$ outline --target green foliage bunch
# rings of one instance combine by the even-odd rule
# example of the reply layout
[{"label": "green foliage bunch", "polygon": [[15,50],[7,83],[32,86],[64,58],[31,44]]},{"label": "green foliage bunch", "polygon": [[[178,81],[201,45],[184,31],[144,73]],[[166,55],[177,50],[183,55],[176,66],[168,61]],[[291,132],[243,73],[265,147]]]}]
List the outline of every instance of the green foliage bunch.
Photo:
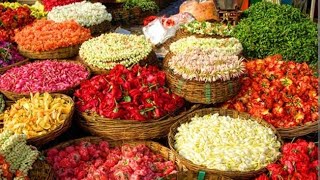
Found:
[{"label": "green foliage bunch", "polygon": [[151,0],[127,0],[124,6],[125,9],[129,9],[134,7],[138,7],[137,6],[141,8],[143,12],[144,11],[154,11],[152,10],[158,11],[159,9],[159,8],[155,1]]},{"label": "green foliage bunch", "polygon": [[317,28],[316,23],[312,22],[307,16],[303,14],[297,9],[289,5],[280,5],[267,2],[261,2],[253,5],[243,13],[243,18],[235,28],[233,32],[233,36],[240,40],[243,46],[245,56],[251,58],[262,58],[269,55],[280,54],[287,60],[294,60],[298,62],[306,62],[310,64],[315,64],[317,60],[318,41],[317,36]]}]

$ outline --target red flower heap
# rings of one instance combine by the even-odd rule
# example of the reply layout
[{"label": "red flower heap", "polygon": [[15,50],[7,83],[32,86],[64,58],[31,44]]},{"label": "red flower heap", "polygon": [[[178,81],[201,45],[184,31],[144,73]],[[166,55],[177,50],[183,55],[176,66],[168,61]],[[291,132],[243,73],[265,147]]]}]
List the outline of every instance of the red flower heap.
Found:
[{"label": "red flower heap", "polygon": [[89,80],[82,82],[80,89],[75,92],[75,95],[78,99],[76,103],[79,110],[83,112],[86,111],[92,111],[106,118],[119,119],[129,119],[142,121],[145,120],[157,119],[183,106],[184,100],[176,95],[171,93],[165,86],[165,73],[161,71],[155,66],[141,67],[139,65],[135,65],[131,70],[127,69],[122,65],[117,65],[106,75],[98,75]]},{"label": "red flower heap", "polygon": [[42,0],[42,2],[44,6],[46,11],[50,11],[53,7],[60,6],[62,6],[77,2],[81,2],[83,0]]},{"label": "red flower heap", "polygon": [[19,7],[15,9],[7,8],[6,8],[2,5],[0,5],[0,22],[1,20],[0,29],[0,41],[13,41],[14,33],[14,32],[17,28],[18,30],[27,25],[33,22],[35,19],[31,14],[31,10],[27,7]]},{"label": "red flower heap", "polygon": [[150,150],[147,146],[142,144],[133,146],[127,145],[123,145],[119,147],[111,148],[107,141],[102,141],[98,144],[92,144],[89,142],[82,141],[80,144],[68,146],[68,147],[61,149],[52,148],[47,153],[47,160],[53,169],[58,178],[62,180],[67,179],[81,179],[92,180],[96,179],[103,180],[129,179],[146,180],[157,179],[176,172],[176,168],[174,163],[170,161],[166,161],[160,154],[156,154]]},{"label": "red flower heap", "polygon": [[312,142],[308,142],[304,140],[300,139],[293,143],[286,143],[282,148],[282,156],[278,163],[271,164],[266,167],[269,171],[270,178],[264,173],[255,180],[270,180],[268,179],[277,180],[287,179],[290,180],[318,180],[318,175],[317,177],[319,167],[318,152],[319,154],[318,147]]},{"label": "red flower heap", "polygon": [[282,56],[276,55],[261,59],[251,61],[246,63],[246,67],[248,76],[242,79],[242,88],[239,94],[233,99],[227,102],[224,106],[224,108],[235,109],[241,112],[247,112],[254,116],[262,118],[277,128],[283,127],[285,128],[303,125],[309,122],[314,122],[318,120],[318,94],[317,90],[318,84],[318,79],[313,74],[313,72],[306,63],[301,64],[291,61],[282,61]]}]

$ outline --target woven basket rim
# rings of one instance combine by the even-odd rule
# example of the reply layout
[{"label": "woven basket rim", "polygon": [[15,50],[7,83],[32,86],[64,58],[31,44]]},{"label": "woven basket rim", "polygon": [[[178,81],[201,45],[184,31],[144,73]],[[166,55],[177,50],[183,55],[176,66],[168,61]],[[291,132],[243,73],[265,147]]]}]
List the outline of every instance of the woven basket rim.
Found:
[{"label": "woven basket rim", "polygon": [[[240,115],[245,115],[249,117],[247,118],[241,117],[241,118],[245,119],[249,119],[253,120],[266,127],[271,128],[274,133],[277,137],[278,140],[282,146],[283,142],[280,135],[277,131],[272,125],[267,123],[267,122],[260,118],[252,117],[250,114],[246,113],[239,112],[234,110],[217,108],[202,108],[204,109],[200,109],[196,110],[185,116],[180,119],[170,127],[170,131],[168,135],[168,143],[170,148],[175,155],[181,160],[188,163],[190,165],[197,167],[197,169],[202,170],[208,173],[215,173],[223,175],[226,175],[226,173],[231,173],[235,175],[233,176],[250,176],[247,174],[258,173],[262,171],[262,172],[266,170],[266,167],[263,167],[257,170],[249,171],[223,171],[215,169],[210,169],[205,166],[195,164],[181,155],[175,150],[174,145],[174,139],[175,133],[174,131],[183,123],[190,122],[192,117],[197,114],[204,111],[218,111],[214,113],[218,113],[222,112],[220,111],[238,113],[236,114],[240,117]],[[280,157],[280,156],[274,161],[275,163]]]},{"label": "woven basket rim", "polygon": [[[85,68],[88,73],[87,77],[83,80],[85,80],[89,79],[91,75],[91,71],[89,67],[82,63],[78,61],[74,60],[58,59],[50,60],[51,61],[57,61],[62,63],[63,62],[68,62],[81,65]],[[38,93],[43,93],[47,92],[51,94],[55,93],[59,94],[63,94],[63,92],[68,91],[80,85],[82,83],[80,82],[73,86],[66,89],[60,90],[50,92],[48,91],[40,92]],[[30,96],[31,93],[19,93],[0,89],[0,92],[3,94],[11,94],[19,96]],[[21,65],[21,66],[29,64],[44,61],[42,60],[36,60],[38,61],[30,62],[26,63]],[[37,93],[38,92],[33,92],[33,94]]]},{"label": "woven basket rim", "polygon": [[277,131],[281,131],[294,130],[301,128],[304,128],[313,126],[318,125],[320,121],[318,120],[310,123],[308,123],[301,125],[297,126],[288,128],[277,128],[276,127]]},{"label": "woven basket rim", "polygon": [[49,52],[53,52],[66,49],[72,48],[76,48],[80,47],[81,43],[79,43],[79,44],[67,46],[68,47],[59,47],[52,50],[40,51],[33,51],[26,49],[25,49],[19,45],[17,46],[19,51],[23,51],[29,53],[36,53]]},{"label": "woven basket rim", "polygon": [[10,65],[3,67],[0,68],[0,71],[6,71],[14,67],[22,65],[25,63],[26,63],[30,60],[28,58],[24,58],[24,59],[20,61]]}]

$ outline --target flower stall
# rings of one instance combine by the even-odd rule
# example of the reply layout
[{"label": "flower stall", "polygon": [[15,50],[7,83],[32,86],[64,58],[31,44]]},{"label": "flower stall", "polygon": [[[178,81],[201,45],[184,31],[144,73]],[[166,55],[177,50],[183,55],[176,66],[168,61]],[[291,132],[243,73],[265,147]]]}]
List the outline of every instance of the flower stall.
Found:
[{"label": "flower stall", "polygon": [[303,10],[298,9],[296,2],[233,0],[170,0],[37,0],[37,1],[0,2],[0,179],[13,180],[226,180],[319,180],[319,150],[318,145],[319,115],[317,53],[318,48],[317,25],[307,15],[315,12],[314,3],[306,3]]}]

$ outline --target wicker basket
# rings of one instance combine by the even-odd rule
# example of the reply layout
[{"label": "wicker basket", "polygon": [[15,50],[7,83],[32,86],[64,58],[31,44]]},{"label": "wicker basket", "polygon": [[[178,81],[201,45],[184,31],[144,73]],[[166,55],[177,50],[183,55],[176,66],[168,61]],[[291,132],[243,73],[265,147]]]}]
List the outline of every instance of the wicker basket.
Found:
[{"label": "wicker basket", "polygon": [[30,59],[61,59],[70,58],[75,56],[78,54],[80,45],[76,45],[74,46],[59,48],[54,50],[48,51],[35,52],[23,49],[22,47],[18,46],[19,53],[24,56]]},{"label": "wicker basket", "polygon": [[186,110],[180,110],[175,113],[168,115],[156,120],[143,121],[143,122],[132,120],[115,120],[107,118],[104,118],[100,116],[87,113],[80,113],[81,118],[79,120],[79,124],[84,130],[89,132],[94,135],[108,138],[114,140],[131,140],[136,139],[140,140],[160,138],[168,135],[170,126],[174,123],[180,118],[193,111],[199,108],[201,105],[193,105],[190,109]]},{"label": "wicker basket", "polygon": [[[18,93],[2,90],[0,90],[1,93],[5,95],[4,96],[11,100],[15,101],[24,97],[30,97],[30,93]],[[67,89],[53,92],[48,92],[51,93],[56,93],[69,95],[73,95],[75,89],[79,87],[80,83],[79,83],[72,87],[71,87]],[[66,62],[70,62],[83,65],[81,62],[68,60],[57,60],[59,61]],[[89,79],[91,74],[90,73],[90,69],[86,66],[85,66],[87,70],[89,73],[86,79]]]},{"label": "wicker basket", "polygon": [[188,101],[193,103],[212,104],[224,102],[228,100],[237,95],[240,90],[241,86],[240,78],[235,78],[228,81],[218,81],[210,83],[192,80],[184,80],[181,76],[174,74],[170,68],[168,67],[168,63],[172,56],[172,53],[168,53],[165,58],[163,64],[168,84],[172,92],[184,98]]},{"label": "wicker basket", "polygon": [[198,165],[195,164],[180,155],[179,154],[174,148],[174,137],[177,132],[177,128],[181,125],[185,123],[190,122],[192,117],[196,115],[200,116],[212,113],[217,113],[221,115],[228,116],[235,118],[240,117],[244,119],[251,119],[256,121],[262,125],[271,128],[273,131],[277,136],[279,141],[282,143],[281,137],[274,127],[263,120],[261,119],[251,117],[249,114],[245,113],[241,113],[236,111],[230,110],[221,109],[213,108],[205,108],[207,109],[202,109],[194,111],[183,117],[177,122],[171,126],[168,138],[169,145],[171,149],[184,166],[185,165],[187,169],[195,172],[204,171],[209,174],[218,174],[226,176],[231,178],[238,179],[249,179],[257,176],[267,170],[265,169],[267,168],[262,168],[258,170],[254,171],[243,172],[237,171],[222,171],[213,169],[209,169],[204,166]]},{"label": "wicker basket", "polygon": [[85,141],[93,143],[98,143],[101,141],[105,140],[109,142],[110,147],[116,147],[125,144],[133,146],[141,144],[143,144],[150,148],[153,152],[160,154],[164,159],[169,160],[173,162],[175,162],[178,172],[179,171],[183,170],[184,168],[176,158],[176,157],[168,148],[163,146],[158,143],[150,141],[111,141],[111,140],[99,137],[84,137],[86,138],[82,138],[69,141],[62,143],[52,148],[62,149],[60,148],[62,148],[79,143],[82,141]]},{"label": "wicker basket", "polygon": [[168,176],[163,178],[163,180],[232,180],[232,179],[228,177],[215,174],[207,174],[203,171],[197,173],[190,171],[183,171],[175,174],[172,174]]},{"label": "wicker basket", "polygon": [[41,160],[39,159],[33,164],[33,168],[29,171],[28,175],[30,180],[54,180],[54,173],[50,165],[44,160]]},{"label": "wicker basket", "polygon": [[[139,62],[140,65],[143,66],[148,64],[151,65],[159,65],[160,62],[157,59],[156,55],[154,51],[151,51],[147,57]],[[105,74],[109,73],[110,70],[107,70],[96,67],[85,62],[81,57],[77,57],[78,60],[83,63],[87,65],[90,69],[92,73],[97,75],[98,74]]]},{"label": "wicker basket", "polygon": [[91,34],[91,35],[96,36],[98,36],[104,33],[111,31],[112,27],[111,22],[106,20],[99,24],[87,27],[89,30],[90,28]]},{"label": "wicker basket", "polygon": [[26,60],[23,60],[8,66],[0,68],[0,74],[2,74],[6,72],[8,70],[15,67],[23,65],[29,62],[29,59],[24,59]]},{"label": "wicker basket", "polygon": [[[37,147],[40,147],[45,144],[53,140],[57,137],[59,136],[67,130],[71,125],[72,121],[72,117],[74,113],[74,101],[70,97],[63,94],[50,94],[54,97],[59,97],[68,101],[72,103],[73,104],[72,107],[71,111],[68,115],[64,123],[59,126],[54,130],[44,135],[39,136],[37,137],[29,138],[27,141],[28,143]],[[3,128],[3,122],[1,119],[1,125],[0,127]],[[9,106],[8,108],[10,108]]]},{"label": "wicker basket", "polygon": [[319,122],[317,121],[315,122],[309,123],[305,125],[301,126],[294,127],[290,128],[277,128],[277,130],[281,136],[282,138],[286,138],[290,139],[293,138],[307,135],[311,133],[317,132],[319,129]]}]

